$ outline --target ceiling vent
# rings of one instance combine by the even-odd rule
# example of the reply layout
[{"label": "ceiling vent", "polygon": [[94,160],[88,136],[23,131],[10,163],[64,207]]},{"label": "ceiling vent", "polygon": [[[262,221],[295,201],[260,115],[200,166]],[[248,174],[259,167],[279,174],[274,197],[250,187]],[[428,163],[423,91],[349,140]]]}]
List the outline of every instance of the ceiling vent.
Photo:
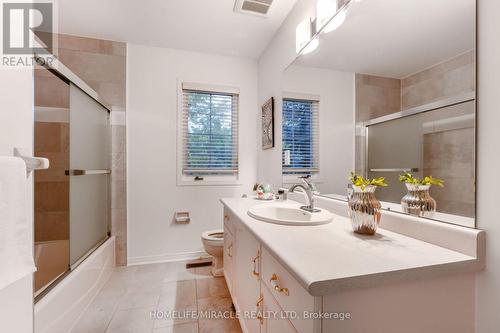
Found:
[{"label": "ceiling vent", "polygon": [[272,4],[273,0],[236,0],[234,10],[236,12],[247,14],[252,14],[262,16],[266,16]]}]

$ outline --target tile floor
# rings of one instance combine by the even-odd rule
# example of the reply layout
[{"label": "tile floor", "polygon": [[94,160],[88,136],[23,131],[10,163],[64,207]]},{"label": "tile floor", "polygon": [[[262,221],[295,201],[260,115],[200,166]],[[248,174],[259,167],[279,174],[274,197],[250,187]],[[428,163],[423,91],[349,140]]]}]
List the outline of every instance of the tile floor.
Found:
[{"label": "tile floor", "polygon": [[71,333],[203,333],[231,333],[242,332],[237,319],[166,319],[160,315],[156,318],[150,314],[155,310],[163,312],[170,311],[232,311],[232,302],[224,278],[214,278],[210,273],[210,267],[203,267],[186,269],[185,262],[178,262],[116,268],[112,276],[76,324]]}]

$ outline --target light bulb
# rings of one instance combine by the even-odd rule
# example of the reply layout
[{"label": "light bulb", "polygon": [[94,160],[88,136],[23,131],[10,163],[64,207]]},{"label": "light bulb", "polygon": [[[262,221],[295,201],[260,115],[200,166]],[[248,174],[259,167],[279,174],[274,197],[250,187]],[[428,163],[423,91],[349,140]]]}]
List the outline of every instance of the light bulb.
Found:
[{"label": "light bulb", "polygon": [[297,25],[296,32],[296,53],[300,53],[300,52],[310,41],[312,33],[311,30],[311,22],[310,18],[309,18],[299,23],[301,24]]},{"label": "light bulb", "polygon": [[334,16],[338,9],[338,0],[318,0],[316,10],[316,29],[317,31],[324,27],[333,16]]}]

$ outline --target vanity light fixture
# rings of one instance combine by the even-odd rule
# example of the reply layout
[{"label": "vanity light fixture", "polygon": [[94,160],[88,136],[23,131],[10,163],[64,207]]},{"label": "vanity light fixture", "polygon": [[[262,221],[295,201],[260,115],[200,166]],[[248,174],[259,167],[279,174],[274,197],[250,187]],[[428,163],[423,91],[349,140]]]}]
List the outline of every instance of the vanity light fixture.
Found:
[{"label": "vanity light fixture", "polygon": [[310,43],[302,50],[301,54],[304,55],[312,52],[317,49],[317,48],[319,45],[319,38],[317,37],[310,41]]},{"label": "vanity light fixture", "polygon": [[322,32],[327,33],[333,31],[337,29],[345,22],[347,14],[346,11],[346,7],[344,7],[344,8],[340,10],[326,26],[323,30]]},{"label": "vanity light fixture", "polygon": [[304,47],[306,47],[311,40],[312,34],[312,25],[311,20],[312,19],[308,18],[298,24],[296,28],[296,54],[300,54]]},{"label": "vanity light fixture", "polygon": [[318,31],[324,27],[335,15],[337,13],[339,0],[318,0],[316,8],[316,27]]},{"label": "vanity light fixture", "polygon": [[[347,2],[339,9],[339,0],[318,0],[317,4],[316,31],[320,31],[327,33],[335,30],[339,28],[345,21],[347,14],[347,6],[350,4]],[[361,0],[354,0],[357,2]]]}]

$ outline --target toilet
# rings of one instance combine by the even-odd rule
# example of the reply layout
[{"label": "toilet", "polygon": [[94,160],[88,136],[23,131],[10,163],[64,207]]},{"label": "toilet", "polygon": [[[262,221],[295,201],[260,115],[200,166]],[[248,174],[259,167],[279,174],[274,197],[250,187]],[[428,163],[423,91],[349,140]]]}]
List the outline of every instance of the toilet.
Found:
[{"label": "toilet", "polygon": [[223,256],[224,234],[224,230],[212,230],[210,231],[203,232],[201,236],[205,251],[213,257],[212,266],[212,275],[218,277],[223,275]]}]

